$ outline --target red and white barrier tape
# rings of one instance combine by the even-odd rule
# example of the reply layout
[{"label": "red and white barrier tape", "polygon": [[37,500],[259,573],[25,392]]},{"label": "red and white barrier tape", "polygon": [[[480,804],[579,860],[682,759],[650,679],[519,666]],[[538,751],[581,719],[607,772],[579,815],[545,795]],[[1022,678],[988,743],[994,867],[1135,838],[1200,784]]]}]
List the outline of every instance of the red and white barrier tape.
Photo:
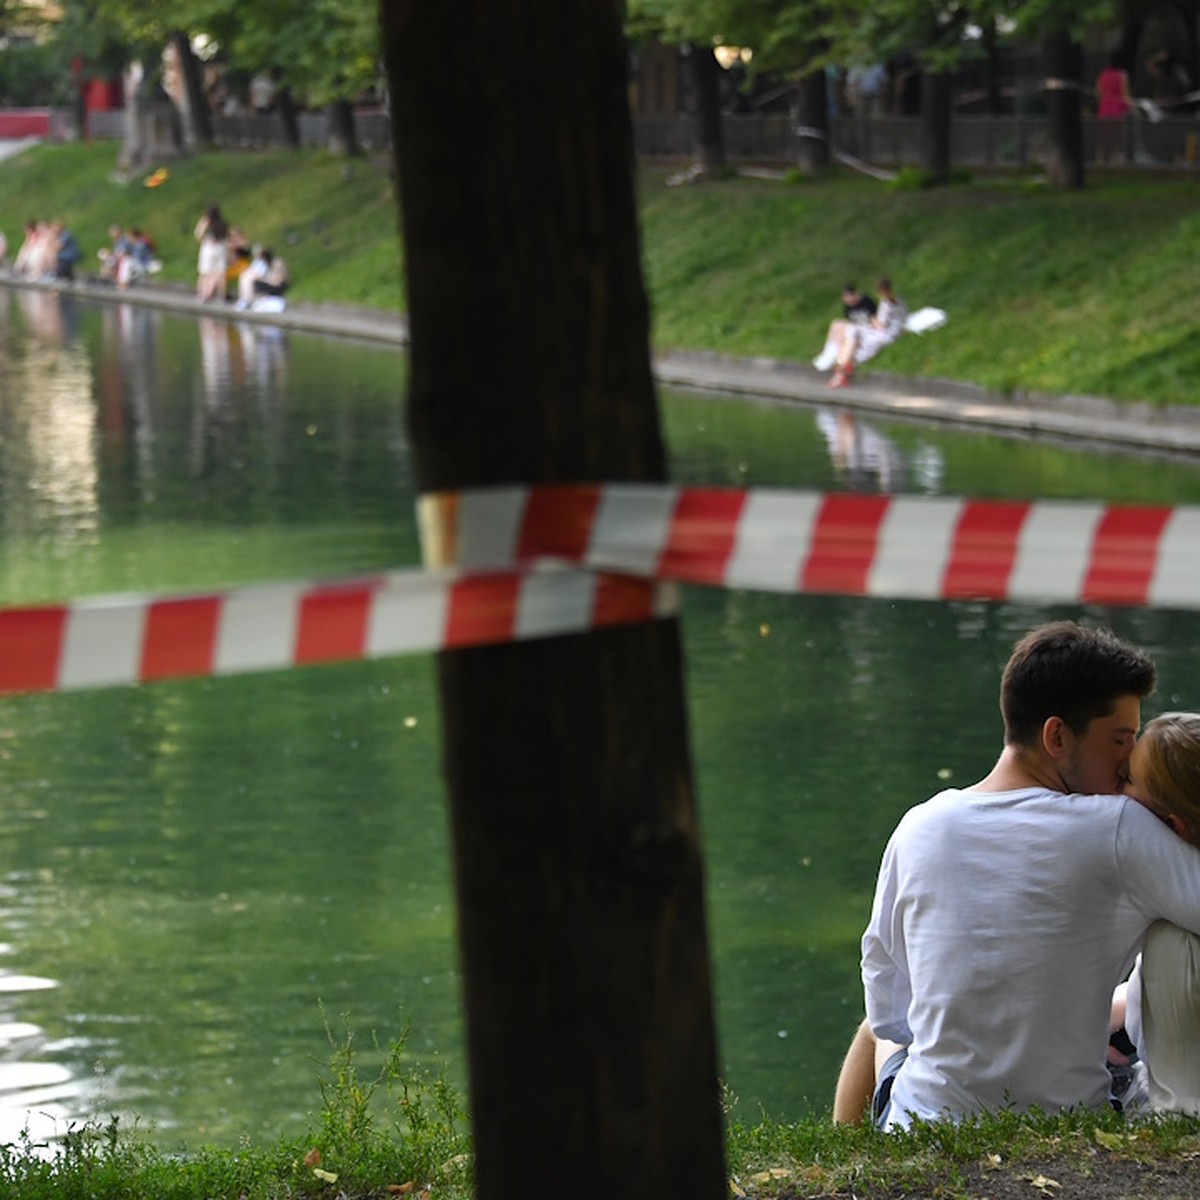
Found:
[{"label": "red and white barrier tape", "polygon": [[471,574],[414,570],[330,583],[286,583],[183,596],[112,597],[39,607],[0,609],[0,694],[118,685],[166,679],[260,671],[536,638],[641,621],[673,611],[673,588],[639,579],[560,567]]},{"label": "red and white barrier tape", "polygon": [[939,498],[610,484],[503,488],[426,496],[419,508],[429,570],[393,572],[362,580],[266,585],[200,595],[112,598],[0,610],[0,694],[98,686],[263,670],[528,639],[645,620],[674,610],[669,580],[759,590],[918,599],[978,599],[1200,608],[1200,508],[1120,507],[1088,502],[1004,502]]},{"label": "red and white barrier tape", "polygon": [[1040,501],[1025,503],[944,498],[610,484],[587,487],[517,487],[425,496],[420,503],[428,561],[453,563],[475,571],[547,556],[599,570],[745,589],[927,599],[972,598],[1027,602],[1200,607],[1200,508],[1123,507],[1091,502]]}]

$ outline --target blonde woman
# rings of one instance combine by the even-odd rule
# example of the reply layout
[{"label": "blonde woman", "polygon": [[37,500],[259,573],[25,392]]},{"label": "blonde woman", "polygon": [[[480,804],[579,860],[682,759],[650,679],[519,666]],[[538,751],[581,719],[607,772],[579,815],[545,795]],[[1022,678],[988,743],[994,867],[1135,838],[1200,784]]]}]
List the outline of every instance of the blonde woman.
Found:
[{"label": "blonde woman", "polygon": [[[1160,920],[1150,927],[1142,953],[1127,984],[1118,989],[1114,1001],[1114,1027],[1123,1023],[1140,1061],[1135,1080],[1135,1100],[1155,1110],[1200,1114],[1200,937]],[[1131,756],[1126,793],[1152,811],[1186,841],[1200,848],[1200,713],[1170,712],[1155,718],[1146,725]]]}]

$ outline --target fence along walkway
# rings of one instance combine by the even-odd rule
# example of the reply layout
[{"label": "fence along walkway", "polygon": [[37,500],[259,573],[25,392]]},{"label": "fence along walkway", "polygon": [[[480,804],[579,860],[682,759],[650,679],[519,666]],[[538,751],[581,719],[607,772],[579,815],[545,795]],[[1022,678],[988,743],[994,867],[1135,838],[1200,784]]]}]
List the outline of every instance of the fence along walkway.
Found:
[{"label": "fence along walkway", "polygon": [[[955,116],[951,129],[951,162],[957,167],[998,169],[1036,167],[1045,161],[1048,144],[1045,118],[1010,114],[1006,116]],[[831,121],[831,150],[890,169],[920,164],[921,120],[915,117],[843,118]],[[1150,168],[1197,167],[1200,115],[1188,114],[1152,120],[1138,112],[1122,124],[1119,165]],[[722,118],[726,152],[731,162],[770,164],[785,168],[799,162],[804,134],[788,114],[730,114]],[[686,114],[634,118],[635,149],[640,158],[691,159],[696,153],[693,118]],[[215,117],[212,123],[217,146],[252,149],[284,144],[281,124],[276,116]],[[356,134],[364,150],[389,150],[391,143],[390,118],[378,110],[356,114]],[[125,114],[119,111],[89,113],[88,137],[121,140],[125,133]],[[301,146],[317,149],[327,144],[327,118],[324,112],[302,112],[298,118]],[[38,110],[55,114],[49,136],[59,141],[74,137],[73,124],[65,110]],[[1085,157],[1095,162],[1098,120],[1084,116]]]},{"label": "fence along walkway", "polygon": [[[1006,116],[955,116],[951,126],[951,163],[972,168],[1021,168],[1043,164],[1048,150],[1047,122],[1042,117],[1010,115]],[[873,164],[895,168],[919,164],[923,125],[918,117],[844,118],[833,119],[830,129],[831,149]],[[1139,114],[1124,121],[1118,163],[1138,167],[1196,167],[1200,119],[1190,114],[1153,121]],[[804,135],[788,114],[725,115],[723,125],[726,153],[731,161],[789,164],[797,163]],[[635,118],[635,146],[640,157],[691,158],[696,152],[693,122],[687,113],[673,116]],[[1091,162],[1096,160],[1097,118],[1083,117],[1085,156]]]}]

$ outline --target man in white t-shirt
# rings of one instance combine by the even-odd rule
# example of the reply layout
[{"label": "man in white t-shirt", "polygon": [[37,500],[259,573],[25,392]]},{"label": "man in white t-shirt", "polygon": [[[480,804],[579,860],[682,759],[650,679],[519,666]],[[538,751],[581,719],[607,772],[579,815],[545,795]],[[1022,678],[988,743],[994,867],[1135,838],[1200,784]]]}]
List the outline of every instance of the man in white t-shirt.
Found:
[{"label": "man in white t-shirt", "polygon": [[1154,690],[1155,668],[1148,655],[1110,632],[1063,621],[1036,628],[1018,643],[1005,669],[1000,693],[1006,743],[991,773],[970,789],[944,791],[904,815],[883,855],[871,917],[862,941],[866,1019],[854,1037],[837,1085],[834,1121],[858,1122],[868,1109],[882,1129],[906,1127],[914,1117],[928,1119],[1009,1108],[1101,1108],[1110,1102],[1110,1077],[1105,1065],[1112,990],[1127,973],[1152,921],[1162,917],[1200,934],[1200,855],[1143,805],[1120,794],[1140,723],[1140,702]]}]

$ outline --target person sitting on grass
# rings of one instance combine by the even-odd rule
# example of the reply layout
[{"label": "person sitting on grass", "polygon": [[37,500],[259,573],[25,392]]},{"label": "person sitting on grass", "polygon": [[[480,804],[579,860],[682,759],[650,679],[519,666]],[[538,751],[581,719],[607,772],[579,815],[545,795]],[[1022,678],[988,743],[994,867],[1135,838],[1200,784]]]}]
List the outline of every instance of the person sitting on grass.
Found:
[{"label": "person sitting on grass", "polygon": [[873,357],[904,334],[908,310],[894,292],[890,280],[882,276],[876,283],[879,299],[875,314],[862,324],[856,320],[834,321],[825,340],[828,348],[832,342],[836,347],[835,367],[829,386],[842,387],[849,381],[857,365]]},{"label": "person sitting on grass", "polygon": [[1036,628],[1017,644],[1001,678],[1004,747],[992,770],[974,787],[945,790],[906,812],[884,850],[870,920],[861,945],[866,1020],[859,1027],[843,1065],[834,1102],[834,1120],[858,1124],[866,1113],[884,1130],[909,1127],[910,1122],[1005,1110],[1103,1109],[1116,1099],[1106,1061],[1114,989],[1127,974],[1153,923],[1161,918],[1200,935],[1200,850],[1186,843],[1144,803],[1125,793],[1143,698],[1154,690],[1155,670],[1150,657],[1109,631],[1061,620]]},{"label": "person sitting on grass", "polygon": [[[1183,1112],[1200,1116],[1200,937],[1165,921],[1153,923],[1131,977],[1114,994],[1112,1027],[1127,1034],[1122,1048],[1108,1053],[1113,1078],[1128,1078],[1129,1086],[1122,1098],[1125,1108]],[[1200,846],[1200,713],[1167,712],[1148,722],[1131,755],[1125,794],[1140,802],[1191,846]]]},{"label": "person sitting on grass", "polygon": [[[243,310],[260,307],[268,309],[279,309],[283,307],[283,299],[290,282],[288,270],[285,261],[268,247],[256,246],[250,265],[238,280],[238,293],[237,308]],[[267,298],[271,298],[275,303],[262,304]]]}]

